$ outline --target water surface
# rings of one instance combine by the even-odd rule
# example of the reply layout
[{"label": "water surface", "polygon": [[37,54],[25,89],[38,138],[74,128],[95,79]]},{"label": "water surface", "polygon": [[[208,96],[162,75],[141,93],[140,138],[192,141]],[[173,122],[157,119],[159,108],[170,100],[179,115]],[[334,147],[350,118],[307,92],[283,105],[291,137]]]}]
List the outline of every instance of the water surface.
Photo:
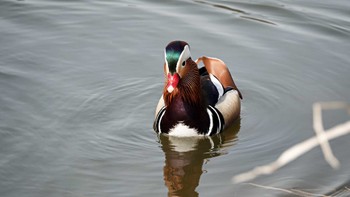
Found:
[{"label": "water surface", "polygon": [[[289,194],[283,192],[264,189],[246,183],[233,185],[230,178],[234,175],[275,160],[285,149],[314,135],[312,127],[312,103],[320,101],[350,101],[350,57],[350,4],[347,0],[331,1],[221,1],[123,1],[3,0],[0,4],[0,195],[5,197],[30,196],[197,196],[284,196]],[[156,135],[152,128],[155,107],[161,93],[163,84],[163,50],[168,42],[177,39],[188,41],[194,59],[203,55],[218,57],[227,63],[244,97],[240,120],[226,133],[210,138],[181,140]],[[255,179],[252,183],[286,189],[296,189],[319,194],[332,194],[349,186],[350,164],[349,145],[350,135],[331,141],[333,150],[341,163],[340,169],[334,171],[324,160],[320,148],[315,149],[273,174]],[[325,127],[329,128],[350,119],[343,109],[325,113]],[[350,195],[345,191],[337,196]]]}]

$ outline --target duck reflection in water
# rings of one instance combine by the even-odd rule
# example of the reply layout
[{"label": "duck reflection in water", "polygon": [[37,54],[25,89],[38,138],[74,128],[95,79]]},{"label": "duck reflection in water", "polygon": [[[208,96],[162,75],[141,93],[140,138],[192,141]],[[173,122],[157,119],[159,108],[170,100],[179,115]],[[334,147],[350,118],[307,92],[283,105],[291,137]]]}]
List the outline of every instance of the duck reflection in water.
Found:
[{"label": "duck reflection in water", "polygon": [[168,188],[168,196],[177,197],[184,196],[199,196],[198,192],[196,192],[196,189],[199,184],[200,178],[203,172],[202,168],[204,163],[208,162],[210,158],[225,154],[225,149],[235,144],[236,140],[236,135],[240,128],[240,118],[233,126],[222,133],[214,136],[192,137],[176,137],[162,134],[158,136],[163,151],[165,155],[165,165],[163,169],[165,186]]}]

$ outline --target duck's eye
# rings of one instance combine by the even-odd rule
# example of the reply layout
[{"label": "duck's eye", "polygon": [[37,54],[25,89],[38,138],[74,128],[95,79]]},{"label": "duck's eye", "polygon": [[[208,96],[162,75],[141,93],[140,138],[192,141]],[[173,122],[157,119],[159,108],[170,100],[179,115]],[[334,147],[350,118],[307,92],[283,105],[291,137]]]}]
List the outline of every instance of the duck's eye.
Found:
[{"label": "duck's eye", "polygon": [[187,62],[183,61],[182,64],[182,66],[185,66],[185,63]]}]

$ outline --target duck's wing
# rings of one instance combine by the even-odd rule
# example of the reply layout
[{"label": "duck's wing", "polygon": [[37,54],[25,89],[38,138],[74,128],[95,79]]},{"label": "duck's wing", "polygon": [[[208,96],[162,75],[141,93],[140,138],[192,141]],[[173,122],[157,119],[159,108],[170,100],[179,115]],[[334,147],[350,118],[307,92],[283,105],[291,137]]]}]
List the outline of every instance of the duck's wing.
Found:
[{"label": "duck's wing", "polygon": [[199,69],[199,70],[201,77],[201,87],[203,96],[206,100],[206,102],[208,105],[215,106],[215,105],[223,94],[224,94],[224,88],[217,78],[214,75],[210,74],[207,72],[205,67],[203,67]]},{"label": "duck's wing", "polygon": [[198,64],[197,65],[201,62],[203,62],[205,69],[208,73],[213,75],[217,78],[224,88],[225,89],[232,87],[234,89],[238,92],[241,99],[243,99],[241,92],[239,90],[235,84],[232,77],[230,72],[226,65],[222,60],[215,58],[203,56],[194,61]]}]

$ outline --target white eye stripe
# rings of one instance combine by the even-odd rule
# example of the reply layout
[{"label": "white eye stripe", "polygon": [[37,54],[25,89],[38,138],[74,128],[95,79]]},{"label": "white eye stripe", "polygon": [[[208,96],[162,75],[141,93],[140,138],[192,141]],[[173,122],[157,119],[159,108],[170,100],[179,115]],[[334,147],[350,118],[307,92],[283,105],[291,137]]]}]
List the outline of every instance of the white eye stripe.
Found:
[{"label": "white eye stripe", "polygon": [[181,64],[189,58],[191,57],[190,50],[189,51],[189,47],[187,44],[184,48],[184,49],[180,55],[180,56],[177,63],[176,70],[178,72],[179,72],[179,68]]}]

